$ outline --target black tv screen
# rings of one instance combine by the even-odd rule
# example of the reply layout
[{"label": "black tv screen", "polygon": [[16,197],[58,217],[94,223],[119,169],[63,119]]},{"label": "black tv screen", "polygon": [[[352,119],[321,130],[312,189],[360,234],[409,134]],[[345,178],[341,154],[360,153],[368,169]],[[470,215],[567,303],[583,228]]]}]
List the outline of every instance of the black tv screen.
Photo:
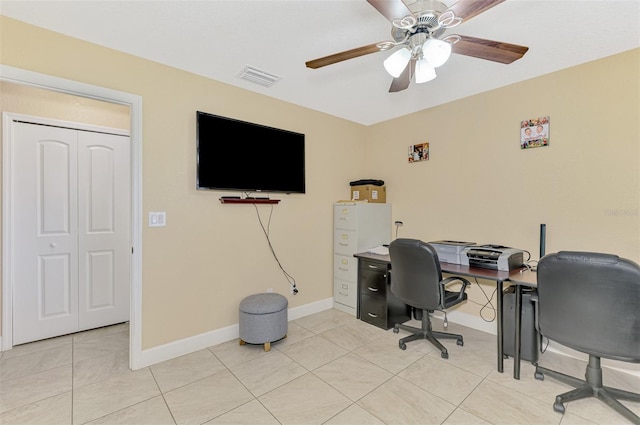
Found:
[{"label": "black tv screen", "polygon": [[305,135],[299,133],[256,124],[197,111],[197,189],[220,190],[229,190],[247,192],[268,192],[305,193]]}]

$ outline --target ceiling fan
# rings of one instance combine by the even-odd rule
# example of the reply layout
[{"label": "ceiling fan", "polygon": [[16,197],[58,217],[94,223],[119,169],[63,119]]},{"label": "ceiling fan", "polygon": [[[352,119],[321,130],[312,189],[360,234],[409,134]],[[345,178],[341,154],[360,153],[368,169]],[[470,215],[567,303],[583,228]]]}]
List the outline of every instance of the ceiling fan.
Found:
[{"label": "ceiling fan", "polygon": [[433,0],[366,0],[372,6],[392,23],[391,35],[393,40],[384,41],[333,54],[306,62],[306,67],[315,69],[357,57],[398,47],[398,49],[384,61],[384,66],[388,73],[394,78],[388,92],[397,92],[407,89],[413,76],[417,83],[423,83],[436,77],[435,69],[447,61],[450,54],[454,53],[507,64],[519,59],[528,51],[529,47],[461,35],[445,35],[445,32],[503,2],[505,0],[461,0],[449,7],[439,1]]}]

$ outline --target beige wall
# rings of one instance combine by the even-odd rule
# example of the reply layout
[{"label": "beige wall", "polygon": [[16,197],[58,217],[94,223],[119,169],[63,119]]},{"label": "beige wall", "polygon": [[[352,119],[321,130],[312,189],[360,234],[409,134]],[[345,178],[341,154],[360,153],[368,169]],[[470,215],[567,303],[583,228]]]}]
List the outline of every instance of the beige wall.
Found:
[{"label": "beige wall", "polygon": [[[130,130],[130,114],[128,106],[104,102],[31,86],[16,84],[0,81],[0,90],[2,103],[0,104],[1,112],[10,112],[66,121],[127,130]],[[3,125],[0,121],[0,131]]]},{"label": "beige wall", "polygon": [[[431,241],[444,239],[499,244],[528,250],[536,261],[539,256],[539,225],[545,222],[547,231],[546,253],[562,250],[576,250],[610,252],[640,263],[640,49],[631,51],[427,110],[367,128],[367,165],[369,173],[387,182],[387,201],[393,204],[393,219],[404,221],[398,235]],[[519,144],[520,121],[540,116],[550,116],[550,146],[521,150]],[[408,145],[430,142],[430,161],[408,163],[406,155]],[[479,314],[481,306],[466,302],[458,310]],[[484,295],[474,286],[471,292],[474,301],[484,303]],[[484,289],[490,293],[495,284]]]},{"label": "beige wall", "polygon": [[[271,288],[288,296],[290,308],[332,297],[332,202],[349,196],[348,182],[363,177],[363,163],[359,160],[364,140],[363,127],[340,119],[255,94],[171,68],[50,32],[0,16],[0,58],[1,64],[140,95],[143,99],[143,213],[145,218],[149,211],[167,211],[167,228],[143,228],[142,343],[145,349],[232,325],[238,321],[238,303],[244,296]],[[307,194],[274,196],[283,200],[273,208],[270,227],[271,242],[285,270],[295,278],[300,292],[295,297],[289,296],[289,285],[270,251],[253,206],[223,205],[217,199],[225,193],[195,191],[195,110],[204,111],[299,132],[306,134],[307,177]],[[257,209],[265,223],[269,220],[270,207],[262,206]]]},{"label": "beige wall", "polygon": [[[547,223],[547,252],[565,249],[608,251],[640,261],[639,179],[640,149],[639,49],[369,127],[359,125],[11,20],[0,16],[0,60],[2,64],[140,95],[143,99],[143,212],[167,211],[167,228],[143,228],[143,302],[142,321],[143,348],[150,348],[237,323],[237,305],[244,296],[271,288],[288,296],[291,308],[332,297],[332,203],[349,196],[348,182],[360,178],[380,178],[387,182],[387,201],[393,205],[393,219],[405,222],[398,235],[428,240],[449,239],[502,244],[526,249],[537,259],[539,223]],[[295,277],[301,293],[289,297],[288,284],[272,257],[252,206],[222,205],[217,199],[223,193],[195,191],[195,114],[196,109],[307,134],[307,195],[280,196],[284,200],[273,208],[270,231],[272,243],[286,271]],[[545,115],[551,116],[550,147],[519,150],[519,121]],[[407,164],[406,146],[426,141],[432,145],[430,161]],[[467,302],[463,310],[479,316],[480,306]],[[484,304],[484,295],[474,288],[471,300]],[[269,207],[258,208],[262,218],[268,221]]]},{"label": "beige wall", "polygon": [[[410,115],[366,129],[369,146],[367,165],[388,183],[387,200],[393,204],[394,218],[404,220],[403,235],[412,235],[429,240],[448,239],[503,244],[529,250],[534,258],[538,257],[539,223],[547,223],[547,251],[574,249],[612,252],[640,262],[640,78],[640,49],[631,51]],[[541,116],[550,116],[550,146],[523,150],[519,146],[520,121]],[[407,145],[430,142],[430,161],[409,164],[406,158]]]}]

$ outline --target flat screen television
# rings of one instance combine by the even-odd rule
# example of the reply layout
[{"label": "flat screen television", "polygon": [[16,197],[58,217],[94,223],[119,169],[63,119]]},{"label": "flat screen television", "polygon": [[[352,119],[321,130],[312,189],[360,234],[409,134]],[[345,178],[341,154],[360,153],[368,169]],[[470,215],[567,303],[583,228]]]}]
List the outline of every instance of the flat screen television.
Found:
[{"label": "flat screen television", "polygon": [[246,192],[264,192],[305,193],[305,135],[290,131],[247,122],[197,111],[197,172],[196,185],[199,190],[224,190]]}]

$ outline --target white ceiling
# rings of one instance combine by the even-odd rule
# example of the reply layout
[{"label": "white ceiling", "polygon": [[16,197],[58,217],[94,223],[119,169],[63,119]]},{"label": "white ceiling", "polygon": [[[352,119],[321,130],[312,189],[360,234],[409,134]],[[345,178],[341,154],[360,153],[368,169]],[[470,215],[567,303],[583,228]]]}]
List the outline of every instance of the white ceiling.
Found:
[{"label": "white ceiling", "polygon": [[[438,79],[419,85],[412,82],[408,89],[397,93],[388,93],[392,78],[384,70],[382,62],[391,52],[379,52],[313,70],[305,67],[306,61],[350,49],[390,39],[391,23],[365,0],[240,0],[228,1],[208,0],[144,1],[59,1],[1,0],[0,13],[18,20],[164,64],[229,84],[362,124],[369,125],[621,52],[640,47],[640,0],[508,0],[446,32],[528,46],[529,50],[522,59],[508,65],[454,54],[448,62],[438,70]],[[238,74],[247,65],[280,77],[280,81],[269,88],[237,78]],[[456,0],[446,0],[444,4],[452,5]]]}]

